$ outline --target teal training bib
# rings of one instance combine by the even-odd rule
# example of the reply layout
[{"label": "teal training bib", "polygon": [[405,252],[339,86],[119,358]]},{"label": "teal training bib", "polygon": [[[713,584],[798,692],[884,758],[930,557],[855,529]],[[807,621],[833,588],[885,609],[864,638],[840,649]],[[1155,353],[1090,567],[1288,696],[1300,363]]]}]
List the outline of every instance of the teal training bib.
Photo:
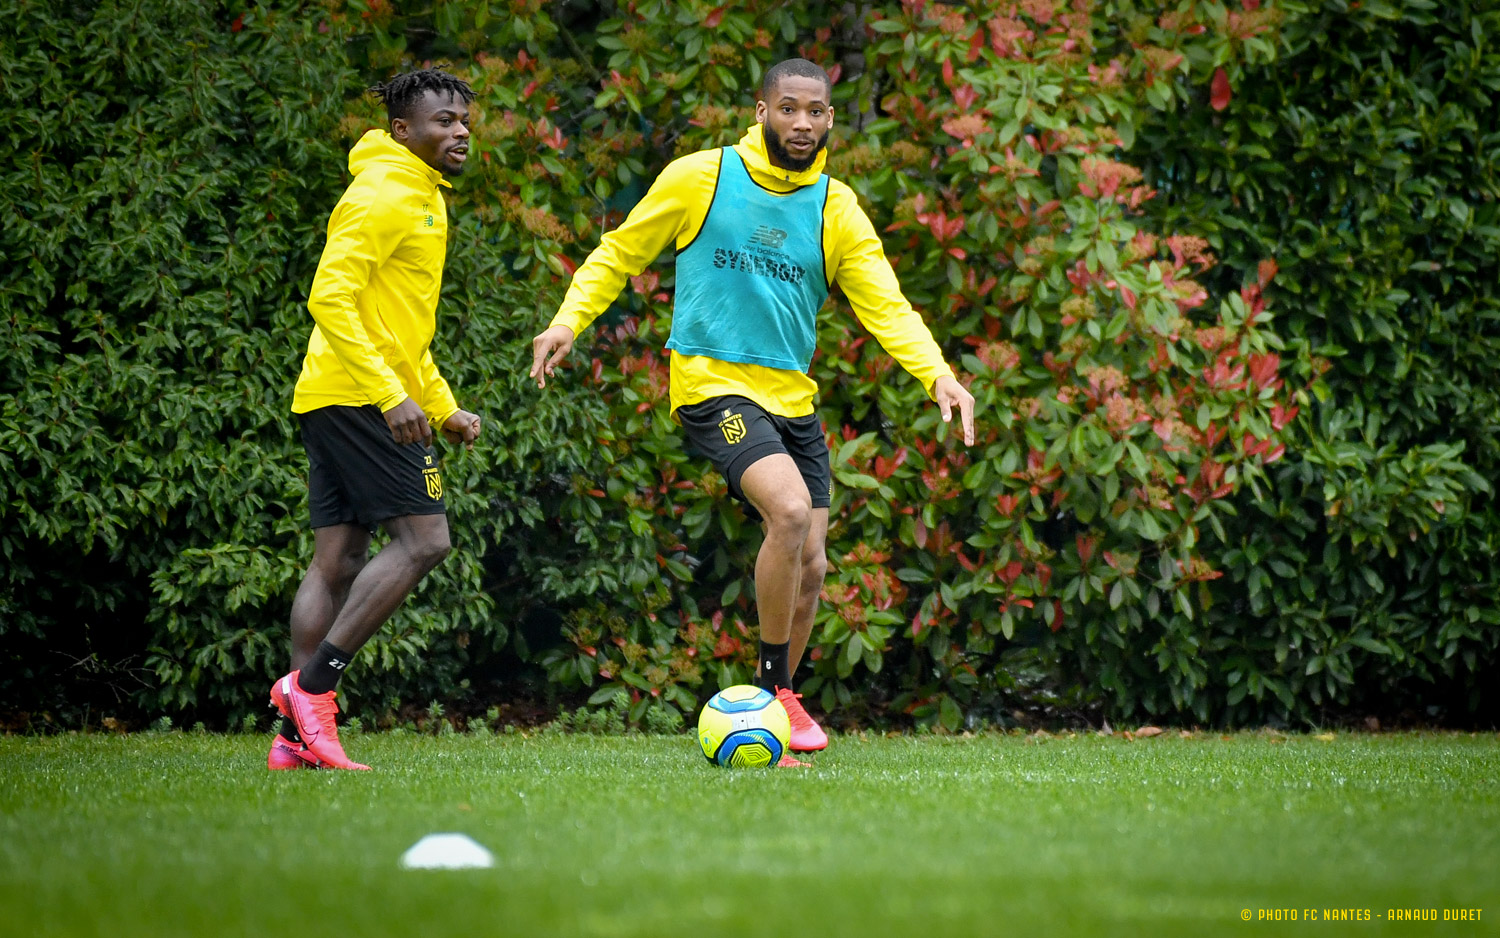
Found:
[{"label": "teal training bib", "polygon": [[700,232],[689,245],[678,253],[673,324],[667,347],[679,353],[806,373],[810,366],[816,339],[816,316],[828,294],[822,241],[824,208],[829,188],[828,176],[821,175],[816,183],[779,195],[756,184],[733,147],[723,149],[715,192]]}]

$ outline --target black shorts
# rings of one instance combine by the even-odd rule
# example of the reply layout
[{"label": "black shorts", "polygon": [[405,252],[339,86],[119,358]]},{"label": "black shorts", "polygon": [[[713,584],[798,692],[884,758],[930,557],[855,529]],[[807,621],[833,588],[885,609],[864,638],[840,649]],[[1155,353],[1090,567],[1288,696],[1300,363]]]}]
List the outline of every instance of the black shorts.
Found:
[{"label": "black shorts", "polygon": [[830,453],[821,422],[816,414],[793,418],[771,414],[743,396],[721,396],[679,408],[676,413],[691,446],[707,458],[726,480],[731,494],[746,504],[750,517],[760,521],[760,515],[744,496],[740,483],[745,470],[756,461],[776,453],[787,453],[795,462],[810,494],[812,508],[826,508],[831,504],[832,488]]},{"label": "black shorts", "polygon": [[373,531],[380,522],[396,517],[445,513],[443,490],[434,449],[420,443],[397,445],[381,411],[373,405],[324,407],[297,415],[309,464],[309,498],[312,528],[355,523]]}]

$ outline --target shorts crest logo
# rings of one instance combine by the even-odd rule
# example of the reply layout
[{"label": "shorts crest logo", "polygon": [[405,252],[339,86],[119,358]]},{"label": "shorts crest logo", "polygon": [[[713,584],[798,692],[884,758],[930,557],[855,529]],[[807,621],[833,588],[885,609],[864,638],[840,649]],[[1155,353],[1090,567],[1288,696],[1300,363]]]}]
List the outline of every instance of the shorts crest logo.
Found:
[{"label": "shorts crest logo", "polygon": [[438,469],[435,468],[423,469],[423,474],[426,486],[427,493],[434,501],[439,500],[443,497],[443,487],[441,477]]},{"label": "shorts crest logo", "polygon": [[727,443],[731,445],[736,444],[744,438],[747,432],[742,415],[726,409],[724,413],[724,419],[718,424]]}]

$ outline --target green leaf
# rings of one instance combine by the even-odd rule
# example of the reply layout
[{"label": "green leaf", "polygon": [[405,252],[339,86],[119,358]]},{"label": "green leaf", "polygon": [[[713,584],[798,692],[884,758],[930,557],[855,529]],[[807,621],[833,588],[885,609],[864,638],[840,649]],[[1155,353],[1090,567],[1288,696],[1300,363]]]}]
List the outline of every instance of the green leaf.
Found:
[{"label": "green leaf", "polygon": [[945,695],[941,699],[939,710],[939,721],[949,732],[956,732],[961,728],[963,721],[963,712],[951,696]]}]

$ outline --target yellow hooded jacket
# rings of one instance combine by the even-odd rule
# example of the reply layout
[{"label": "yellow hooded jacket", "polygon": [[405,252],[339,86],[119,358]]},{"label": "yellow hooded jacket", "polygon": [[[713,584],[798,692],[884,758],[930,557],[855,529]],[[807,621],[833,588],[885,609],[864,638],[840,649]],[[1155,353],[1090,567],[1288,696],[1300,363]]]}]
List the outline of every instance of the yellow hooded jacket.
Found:
[{"label": "yellow hooded jacket", "polygon": [[446,206],[440,187],[450,185],[434,170],[381,129],[367,132],[349,153],[349,168],[354,178],[329,217],[326,243],[307,304],[315,323],[294,395],[292,412],[303,413],[322,407],[375,405],[385,413],[409,397],[421,406],[430,423],[439,428],[459,407],[436,366],[429,348],[434,332],[447,240]]},{"label": "yellow hooded jacket", "polygon": [[[669,163],[620,227],[606,234],[576,273],[552,325],[564,325],[577,335],[609,307],[627,280],[649,266],[671,242],[679,250],[693,241],[707,216],[715,192],[719,162],[718,150],[708,149]],[[873,334],[885,350],[931,393],[936,378],[953,374],[922,320],[903,295],[878,235],[848,186],[831,178],[823,219],[825,270],[849,300],[859,320]],[[675,353],[670,356],[671,410],[721,395],[741,395],[779,416],[796,417],[812,414],[817,385],[804,373]],[[826,150],[806,171],[794,172],[772,165],[766,152],[761,126],[757,124],[734,147],[758,185],[773,192],[789,192],[816,182],[826,163]]]}]

